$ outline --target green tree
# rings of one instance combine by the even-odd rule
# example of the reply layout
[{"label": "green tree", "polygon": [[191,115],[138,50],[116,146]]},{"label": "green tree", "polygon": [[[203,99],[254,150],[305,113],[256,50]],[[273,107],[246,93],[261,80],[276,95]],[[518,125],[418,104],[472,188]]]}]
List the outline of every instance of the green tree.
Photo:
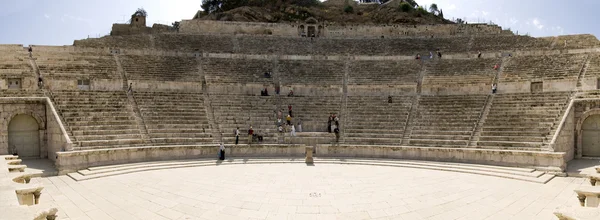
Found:
[{"label": "green tree", "polygon": [[354,11],[353,12],[353,7],[349,5],[347,5],[346,7],[345,5],[344,12],[347,13],[353,13]]},{"label": "green tree", "polygon": [[410,4],[406,2],[402,2],[399,7],[401,10],[401,11],[405,12],[409,12],[415,9],[414,8],[414,7],[410,5]]},{"label": "green tree", "polygon": [[438,8],[437,4],[434,3],[433,2],[429,8],[430,13],[435,14],[438,12]]},{"label": "green tree", "polygon": [[440,18],[444,18],[443,12],[440,8],[438,15]]}]

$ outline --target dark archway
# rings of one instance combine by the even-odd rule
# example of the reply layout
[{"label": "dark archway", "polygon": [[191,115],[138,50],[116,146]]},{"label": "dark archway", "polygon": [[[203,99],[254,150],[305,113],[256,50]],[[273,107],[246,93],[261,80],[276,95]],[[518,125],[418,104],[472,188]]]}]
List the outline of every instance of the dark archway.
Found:
[{"label": "dark archway", "polygon": [[581,127],[582,143],[582,156],[593,157],[600,157],[600,115],[592,115],[587,117],[583,123]]}]

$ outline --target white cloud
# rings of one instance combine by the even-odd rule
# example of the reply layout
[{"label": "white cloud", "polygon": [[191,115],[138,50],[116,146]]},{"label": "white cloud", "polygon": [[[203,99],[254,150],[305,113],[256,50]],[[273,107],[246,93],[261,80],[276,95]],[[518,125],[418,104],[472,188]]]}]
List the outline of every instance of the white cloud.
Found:
[{"label": "white cloud", "polygon": [[544,26],[538,18],[534,18],[531,23],[534,26],[538,29],[541,30],[545,27]]},{"label": "white cloud", "polygon": [[46,19],[50,19],[52,17],[50,15],[46,14],[44,14],[44,16]]},{"label": "white cloud", "polygon": [[519,21],[519,20],[513,17],[512,16],[509,20],[510,24],[514,25],[518,23]]},{"label": "white cloud", "polygon": [[451,4],[447,9],[448,11],[452,11],[457,9],[456,5],[455,4]]},{"label": "white cloud", "polygon": [[481,11],[481,13],[484,17],[488,17],[486,16],[489,15],[489,12],[485,11]]}]

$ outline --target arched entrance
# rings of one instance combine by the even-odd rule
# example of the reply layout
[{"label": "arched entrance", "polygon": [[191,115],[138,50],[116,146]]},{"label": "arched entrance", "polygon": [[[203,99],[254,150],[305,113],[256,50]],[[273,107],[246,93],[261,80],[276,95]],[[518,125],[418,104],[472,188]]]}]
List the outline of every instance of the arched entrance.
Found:
[{"label": "arched entrance", "polygon": [[9,124],[8,129],[8,144],[10,152],[12,153],[14,147],[17,151],[20,157],[40,157],[39,129],[39,125],[34,117],[24,114],[19,114],[12,118]]},{"label": "arched entrance", "polygon": [[581,127],[582,135],[582,156],[595,157],[600,157],[600,115],[592,115],[586,118]]}]

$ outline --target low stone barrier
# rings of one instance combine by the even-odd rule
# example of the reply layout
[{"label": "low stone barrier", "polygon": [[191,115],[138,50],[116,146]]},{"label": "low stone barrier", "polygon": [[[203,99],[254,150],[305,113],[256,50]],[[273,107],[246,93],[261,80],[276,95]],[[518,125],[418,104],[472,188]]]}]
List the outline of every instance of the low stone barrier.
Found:
[{"label": "low stone barrier", "polygon": [[[519,151],[460,148],[445,148],[398,146],[348,145],[316,145],[314,156],[319,157],[383,158],[454,162],[534,168],[539,170],[560,173],[566,169],[565,153],[555,152]],[[94,150],[70,151],[57,153],[58,157],[56,165],[60,175],[91,167],[140,162],[167,160],[175,160],[201,158],[217,158],[219,145],[178,145],[176,146],[156,146]],[[254,145],[226,145],[226,156],[236,157],[305,157],[306,145],[282,145],[274,144]]]}]

